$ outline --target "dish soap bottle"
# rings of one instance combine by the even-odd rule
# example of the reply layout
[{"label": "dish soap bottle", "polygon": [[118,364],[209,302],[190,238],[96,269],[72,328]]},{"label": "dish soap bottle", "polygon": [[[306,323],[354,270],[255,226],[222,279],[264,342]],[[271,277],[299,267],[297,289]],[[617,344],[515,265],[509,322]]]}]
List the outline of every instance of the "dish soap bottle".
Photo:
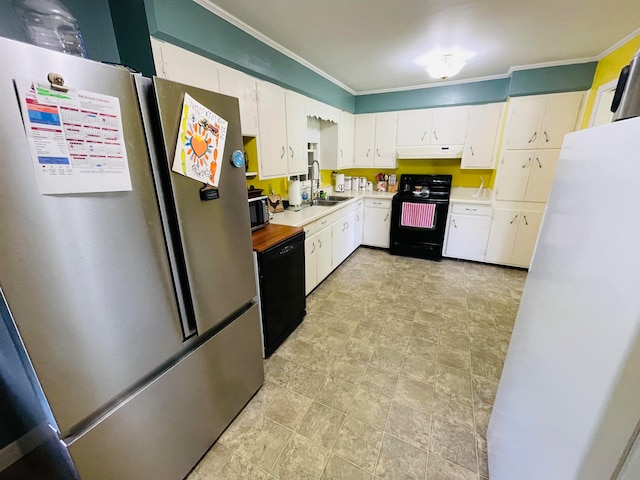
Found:
[{"label": "dish soap bottle", "polygon": [[28,41],[34,45],[86,58],[87,54],[83,39],[76,19],[70,11],[58,0],[13,0],[13,7],[22,23]]}]

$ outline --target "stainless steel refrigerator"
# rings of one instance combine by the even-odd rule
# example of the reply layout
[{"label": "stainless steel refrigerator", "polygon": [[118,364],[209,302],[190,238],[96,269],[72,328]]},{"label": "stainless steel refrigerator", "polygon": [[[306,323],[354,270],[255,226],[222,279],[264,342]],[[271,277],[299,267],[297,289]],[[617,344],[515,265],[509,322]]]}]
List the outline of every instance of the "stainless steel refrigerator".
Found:
[{"label": "stainless steel refrigerator", "polygon": [[640,478],[640,216],[640,117],[570,133],[565,137],[547,207],[523,293],[488,429],[489,472],[491,480],[630,480]]},{"label": "stainless steel refrigerator", "polygon": [[[0,219],[0,285],[17,338],[22,342],[51,414],[49,421],[83,479],[178,479],[184,477],[263,383],[260,327],[257,308],[244,168],[234,166],[230,160],[233,150],[243,150],[237,99],[159,79],[151,81],[117,68],[0,38]],[[97,193],[40,194],[14,80],[23,79],[45,82],[51,72],[63,78],[65,86],[118,98],[132,190]],[[225,146],[218,158],[220,173],[217,199],[201,200],[201,184],[171,170],[185,93],[229,122]]]}]

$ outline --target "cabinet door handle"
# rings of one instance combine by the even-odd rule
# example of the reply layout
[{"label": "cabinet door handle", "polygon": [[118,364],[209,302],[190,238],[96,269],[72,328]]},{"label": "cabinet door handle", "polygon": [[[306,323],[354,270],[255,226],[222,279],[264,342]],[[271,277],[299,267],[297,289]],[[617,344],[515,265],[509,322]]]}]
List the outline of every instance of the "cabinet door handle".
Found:
[{"label": "cabinet door handle", "polygon": [[346,227],[348,231],[349,229],[349,224],[350,223],[346,222]]},{"label": "cabinet door handle", "polygon": [[285,147],[283,146],[282,145],[282,149],[280,158],[283,158],[285,154]]},{"label": "cabinet door handle", "polygon": [[526,168],[530,165],[531,161],[531,157],[529,157],[525,163],[525,164],[522,165],[522,168]]},{"label": "cabinet door handle", "polygon": [[294,153],[293,149],[289,146],[290,154],[292,159],[294,157]]},{"label": "cabinet door handle", "polygon": [[437,139],[438,141],[437,133],[434,129],[433,133],[436,141]]},{"label": "cabinet door handle", "polygon": [[537,131],[535,131],[533,135],[529,140],[528,143],[532,143],[537,137]]},{"label": "cabinet door handle", "polygon": [[370,148],[367,150],[366,157],[368,157],[370,152],[371,152],[371,148]]},{"label": "cabinet door handle", "polygon": [[469,211],[474,212],[478,210],[475,208],[465,208],[466,211]]},{"label": "cabinet door handle", "polygon": [[313,242],[312,245],[312,249],[310,253],[313,254],[315,251],[315,242]]},{"label": "cabinet door handle", "polygon": [[510,224],[512,224],[517,220],[518,216],[519,215],[515,215],[513,219],[512,220],[511,222],[510,220]]},{"label": "cabinet door handle", "polygon": [[539,168],[542,168],[542,165],[538,157],[536,157],[536,160],[539,166]]},{"label": "cabinet door handle", "polygon": [[374,200],[373,204],[376,205],[380,205],[383,203],[379,202],[375,202]]},{"label": "cabinet door handle", "polygon": [[452,221],[451,219],[453,227],[457,229],[458,228],[457,226],[454,218],[452,218]]},{"label": "cabinet door handle", "polygon": [[379,152],[379,149],[376,148],[376,153],[378,157],[382,157],[381,156]]},{"label": "cabinet door handle", "polygon": [[473,150],[473,148],[474,147],[470,146],[471,155],[474,156],[475,156],[475,154]]},{"label": "cabinet door handle", "polygon": [[322,244],[320,239],[318,239],[319,248],[322,248]]},{"label": "cabinet door handle", "polygon": [[425,137],[428,131],[426,130],[425,130],[421,138],[421,141],[424,140]]},{"label": "cabinet door handle", "polygon": [[388,212],[383,221],[384,222],[386,222],[387,221],[389,217],[389,213]]},{"label": "cabinet door handle", "polygon": [[343,155],[343,151],[344,150],[340,149],[340,156],[342,159]]},{"label": "cabinet door handle", "polygon": [[359,215],[357,215],[356,218],[359,223],[360,220]]},{"label": "cabinet door handle", "polygon": [[525,225],[528,226],[528,223],[526,215],[523,215],[524,221],[525,221]]},{"label": "cabinet door handle", "polygon": [[346,225],[344,222],[343,225],[342,232],[344,232],[345,231]]},{"label": "cabinet door handle", "polygon": [[549,137],[546,131],[544,131],[545,139],[546,143],[549,143]]}]

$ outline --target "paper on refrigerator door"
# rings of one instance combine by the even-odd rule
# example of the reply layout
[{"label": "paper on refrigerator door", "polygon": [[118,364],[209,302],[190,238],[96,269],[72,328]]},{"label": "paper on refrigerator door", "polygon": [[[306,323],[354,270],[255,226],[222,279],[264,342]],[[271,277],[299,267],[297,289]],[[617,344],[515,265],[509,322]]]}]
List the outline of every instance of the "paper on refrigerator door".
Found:
[{"label": "paper on refrigerator door", "polygon": [[26,80],[15,80],[21,106],[22,117],[40,192],[46,194],[88,193],[132,190],[131,181],[123,134],[119,98],[96,93],[71,89],[64,91],[53,90],[49,84]]},{"label": "paper on refrigerator door", "polygon": [[222,164],[221,160],[224,150],[228,122],[196,101],[192,97],[185,93],[176,149],[172,169],[173,171],[203,183],[216,187],[218,186]]}]

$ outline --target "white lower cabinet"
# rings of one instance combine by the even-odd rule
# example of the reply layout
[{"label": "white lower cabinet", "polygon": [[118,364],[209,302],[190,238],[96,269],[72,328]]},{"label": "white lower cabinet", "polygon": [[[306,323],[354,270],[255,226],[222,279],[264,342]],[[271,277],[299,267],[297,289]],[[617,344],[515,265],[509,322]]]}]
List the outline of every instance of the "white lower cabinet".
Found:
[{"label": "white lower cabinet", "polygon": [[525,267],[529,267],[537,239],[540,226],[542,220],[543,212],[539,211],[508,209],[495,209],[493,214],[485,258],[488,262]]},{"label": "white lower cabinet", "polygon": [[383,199],[372,199],[366,198],[364,205],[364,212],[363,235],[362,244],[375,247],[389,248],[390,240],[391,200]]},{"label": "white lower cabinet", "polygon": [[316,286],[329,275],[333,269],[332,264],[332,230],[330,226],[316,233],[317,257]]},{"label": "white lower cabinet", "polygon": [[305,238],[305,243],[304,247],[305,253],[305,295],[307,295],[314,289],[317,284],[317,241],[315,235],[315,221],[309,224],[304,226]]},{"label": "white lower cabinet", "polygon": [[546,202],[551,188],[560,151],[556,150],[509,150],[504,153],[501,163],[499,175],[496,185],[496,199],[507,201]]},{"label": "white lower cabinet", "polygon": [[309,294],[317,284],[317,247],[315,234],[305,239],[305,295]]},{"label": "white lower cabinet", "polygon": [[332,249],[331,214],[304,226],[305,236],[305,294],[307,295],[325,278],[332,272]]},{"label": "white lower cabinet", "polygon": [[450,205],[450,210],[445,238],[444,256],[448,257],[480,261],[484,260],[491,223],[492,206],[488,205],[455,203]]},{"label": "white lower cabinet", "polygon": [[356,213],[352,212],[346,216],[335,221],[332,226],[332,263],[333,269],[337,268],[355,249],[355,225]]},{"label": "white lower cabinet", "polygon": [[364,214],[364,200],[358,200],[356,203],[355,231],[355,244],[354,249],[358,248],[362,243],[363,236]]}]

